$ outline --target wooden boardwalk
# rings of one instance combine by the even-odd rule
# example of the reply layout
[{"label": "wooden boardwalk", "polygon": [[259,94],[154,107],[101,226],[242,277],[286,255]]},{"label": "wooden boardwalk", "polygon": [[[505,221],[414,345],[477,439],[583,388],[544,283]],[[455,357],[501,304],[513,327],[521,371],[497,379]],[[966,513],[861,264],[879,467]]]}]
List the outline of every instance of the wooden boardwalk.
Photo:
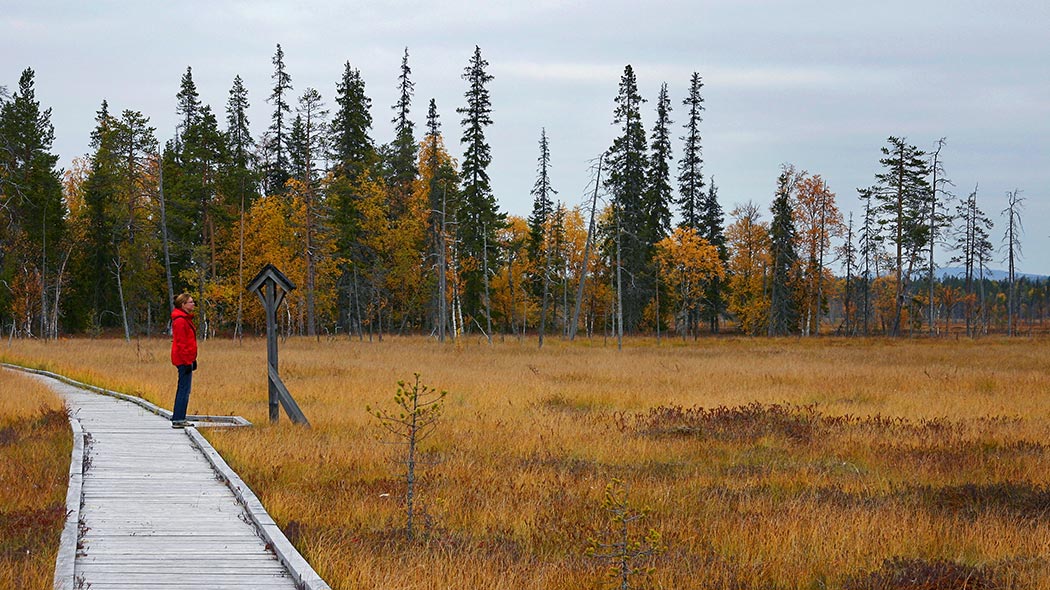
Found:
[{"label": "wooden boardwalk", "polygon": [[294,580],[256,531],[242,505],[183,430],[172,429],[168,421],[129,402],[85,391],[45,377],[36,377],[59,392],[79,420],[87,437],[78,548],[73,569],[79,587],[100,590],[155,588],[161,590],[296,589]]}]

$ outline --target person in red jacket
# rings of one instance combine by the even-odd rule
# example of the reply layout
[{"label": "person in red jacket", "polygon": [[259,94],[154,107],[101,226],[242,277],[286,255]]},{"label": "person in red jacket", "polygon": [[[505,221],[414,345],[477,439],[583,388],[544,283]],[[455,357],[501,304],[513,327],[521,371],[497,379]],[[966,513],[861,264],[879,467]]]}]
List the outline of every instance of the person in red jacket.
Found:
[{"label": "person in red jacket", "polygon": [[190,395],[192,380],[192,374],[197,368],[197,352],[196,329],[193,323],[193,312],[195,308],[195,303],[191,295],[187,293],[181,293],[175,300],[175,307],[171,314],[172,347],[171,352],[171,361],[178,371],[178,380],[171,424],[173,428],[184,428],[191,424],[185,419]]}]

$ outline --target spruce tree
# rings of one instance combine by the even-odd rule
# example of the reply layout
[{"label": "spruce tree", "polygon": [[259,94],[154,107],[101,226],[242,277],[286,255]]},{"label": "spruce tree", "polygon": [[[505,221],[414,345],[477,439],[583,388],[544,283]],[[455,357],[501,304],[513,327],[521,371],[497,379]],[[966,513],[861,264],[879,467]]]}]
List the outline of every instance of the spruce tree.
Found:
[{"label": "spruce tree", "polygon": [[228,166],[223,175],[226,193],[240,202],[240,208],[250,206],[256,195],[257,181],[254,173],[255,157],[255,144],[250,131],[250,122],[247,116],[247,112],[250,105],[247,91],[239,74],[235,78],[229,93],[229,97],[226,108],[226,122],[225,141],[228,151]]},{"label": "spruce tree", "polygon": [[154,206],[156,179],[152,176],[157,147],[154,131],[146,117],[137,111],[125,110],[119,118],[110,114],[108,104],[103,101],[91,139],[92,153],[89,172],[84,187],[85,247],[80,249],[71,264],[75,280],[71,295],[86,324],[94,328],[122,326],[125,338],[129,338],[136,325],[147,322],[150,312],[150,303],[164,289],[157,281],[163,272],[158,265],[159,234]]},{"label": "spruce tree", "polygon": [[549,174],[550,164],[550,154],[549,143],[545,128],[541,129],[540,148],[540,154],[537,161],[537,177],[531,192],[534,198],[532,212],[528,218],[529,232],[529,244],[528,249],[531,260],[538,264],[542,256],[545,228],[548,221],[553,211],[553,196],[558,192],[552,187]]},{"label": "spruce tree", "polygon": [[669,233],[671,214],[670,207],[673,200],[673,192],[670,175],[670,164],[672,158],[670,131],[671,122],[670,118],[671,106],[666,83],[663,83],[659,92],[656,109],[656,119],[651,136],[651,151],[649,163],[645,206],[648,216],[646,242],[651,245],[656,243]]},{"label": "spruce tree", "polygon": [[648,268],[651,255],[647,229],[650,217],[645,206],[646,178],[646,136],[641,117],[641,105],[645,102],[639,93],[633,68],[627,64],[619,86],[613,124],[619,126],[620,134],[614,141],[607,154],[608,175],[604,185],[612,193],[616,243],[620,252],[617,274],[627,277],[626,285],[620,280],[623,322],[628,330],[634,330],[640,321],[644,307],[652,295],[652,279]]},{"label": "spruce tree", "polygon": [[703,192],[704,187],[701,137],[699,126],[702,121],[703,101],[701,90],[703,84],[700,75],[694,72],[691,79],[688,95],[683,101],[683,105],[687,107],[687,118],[684,124],[685,134],[680,138],[684,143],[682,159],[679,163],[679,205],[682,218],[680,226],[684,228],[691,228],[701,233]]},{"label": "spruce tree", "polygon": [[796,175],[793,167],[785,166],[778,178],[777,191],[771,207],[772,219],[770,227],[771,269],[771,294],[768,336],[782,336],[797,332],[799,319],[798,306],[794,288],[796,267],[798,258],[795,248],[796,234],[793,216],[792,200]]},{"label": "spruce tree", "polygon": [[302,180],[307,176],[308,164],[308,150],[306,134],[304,127],[302,115],[298,113],[293,120],[288,135],[287,144],[289,164],[288,170],[290,177]]},{"label": "spruce tree", "polygon": [[418,172],[416,163],[418,148],[414,135],[414,124],[410,117],[411,102],[414,94],[414,84],[411,80],[411,69],[408,62],[409,55],[407,46],[403,55],[398,83],[399,99],[391,108],[396,112],[393,120],[395,137],[391,145],[388,167],[389,173],[388,183],[392,190],[395,205],[393,215],[403,211],[412,190],[412,184],[418,176]]},{"label": "spruce tree", "polygon": [[906,139],[890,136],[887,147],[880,148],[884,157],[879,161],[885,171],[875,176],[879,187],[874,196],[878,204],[877,211],[879,222],[886,230],[886,236],[895,246],[895,291],[896,307],[891,330],[892,336],[900,335],[903,304],[910,284],[911,275],[931,237],[927,217],[930,211],[929,200],[932,194],[927,179],[930,171],[923,151],[912,145],[907,144]]},{"label": "spruce tree", "polygon": [[441,343],[449,333],[448,323],[451,311],[448,296],[447,275],[450,264],[447,245],[451,238],[449,226],[454,224],[458,209],[460,179],[443,144],[440,119],[435,100],[431,99],[428,106],[427,129],[423,142],[424,149],[420,156],[419,170],[428,172],[427,184],[428,204],[428,230],[427,247],[434,269],[434,273],[433,326]]},{"label": "spruce tree", "polygon": [[51,153],[54,135],[50,108],[42,110],[35,94],[35,72],[27,67],[20,75],[17,91],[0,108],[0,143],[6,148],[0,152],[0,229],[0,277],[7,292],[0,296],[0,319],[8,313],[13,275],[21,272],[25,287],[35,282],[38,293],[34,301],[24,301],[27,311],[36,321],[22,327],[45,337],[58,335],[49,321],[51,302],[48,292],[52,287],[49,282],[59,262],[66,230],[66,211],[57,164],[58,156]]},{"label": "spruce tree", "polygon": [[229,96],[226,110],[227,116],[226,142],[229,154],[226,167],[223,173],[224,192],[236,200],[238,213],[238,283],[238,303],[234,331],[235,337],[240,337],[242,333],[244,278],[244,258],[245,214],[255,200],[257,181],[254,172],[254,142],[251,136],[247,111],[249,104],[247,91],[239,74],[234,80]]},{"label": "spruce tree", "polygon": [[176,113],[179,117],[179,121],[176,126],[176,142],[181,143],[184,135],[192,125],[196,123],[201,108],[201,104],[198,91],[192,77],[192,68],[188,65],[186,71],[182,77],[179,91],[176,95]]},{"label": "spruce tree", "polygon": [[369,134],[372,124],[372,117],[370,113],[371,103],[365,92],[365,83],[359,71],[346,61],[341,81],[337,86],[336,100],[337,108],[331,124],[330,154],[338,173],[348,175],[353,177],[374,166],[377,156],[373,141]]},{"label": "spruce tree", "polygon": [[489,63],[482,58],[480,47],[475,46],[475,51],[461,77],[469,84],[465,96],[467,105],[456,110],[462,117],[463,134],[460,142],[465,146],[461,170],[462,191],[457,220],[459,236],[462,246],[462,259],[468,259],[474,263],[464,269],[463,309],[470,316],[476,318],[484,314],[487,324],[491,324],[489,305],[486,295],[488,288],[488,276],[484,273],[496,267],[498,249],[493,247],[497,243],[496,234],[505,224],[505,214],[500,212],[491,188],[487,169],[492,160],[490,147],[485,138],[485,128],[492,124],[490,95],[486,86],[494,77],[486,72]]},{"label": "spruce tree", "polygon": [[117,313],[115,300],[116,286],[109,264],[115,257],[114,235],[116,230],[117,158],[115,147],[115,130],[116,122],[109,112],[108,102],[104,100],[96,114],[95,127],[91,134],[90,170],[84,186],[84,206],[87,223],[85,244],[75,262],[76,278],[72,295],[77,301],[82,312],[84,325],[111,325]]},{"label": "spruce tree", "polygon": [[[703,199],[700,219],[701,225],[697,232],[711,244],[716,247],[719,259],[724,267],[728,263],[729,257],[724,229],[724,213],[718,199],[718,190],[713,177]],[[705,290],[707,302],[705,309],[705,316],[713,333],[718,333],[720,328],[720,318],[726,310],[727,300],[726,290],[727,286],[723,279],[714,277]]]},{"label": "spruce tree", "polygon": [[277,44],[276,52],[272,60],[274,67],[273,81],[274,87],[267,101],[275,106],[269,130],[269,141],[266,145],[267,157],[267,166],[264,189],[266,194],[278,194],[284,192],[284,184],[290,177],[288,151],[288,125],[287,118],[291,114],[290,93],[292,89],[291,76],[285,71],[284,54],[281,45]]},{"label": "spruce tree", "polygon": [[859,269],[861,285],[860,287],[862,299],[860,309],[863,327],[863,335],[870,335],[870,322],[872,315],[871,287],[874,279],[879,276],[879,263],[883,253],[882,245],[884,237],[877,216],[877,204],[874,199],[878,187],[871,187],[858,190],[858,195],[863,204],[863,215],[858,240],[858,253],[860,257]]},{"label": "spruce tree", "polygon": [[[184,133],[182,145],[180,181],[172,195],[172,209],[188,217],[188,235],[175,233],[173,242],[188,250],[188,255],[196,275],[194,282],[186,285],[202,293],[207,282],[216,280],[218,268],[219,237],[233,221],[232,211],[222,199],[219,180],[221,172],[226,166],[227,157],[225,137],[219,127],[217,118],[209,105],[201,107],[197,120]],[[197,313],[204,321],[209,313],[207,306],[200,306]]]}]

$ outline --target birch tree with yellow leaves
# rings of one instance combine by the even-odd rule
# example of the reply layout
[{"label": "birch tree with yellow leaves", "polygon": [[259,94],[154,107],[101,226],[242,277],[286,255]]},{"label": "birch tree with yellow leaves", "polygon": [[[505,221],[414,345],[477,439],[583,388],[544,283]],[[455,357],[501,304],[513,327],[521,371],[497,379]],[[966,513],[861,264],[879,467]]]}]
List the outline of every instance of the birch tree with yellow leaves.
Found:
[{"label": "birch tree with yellow leaves", "polygon": [[679,227],[674,230],[671,235],[656,243],[656,258],[661,279],[667,287],[671,305],[677,309],[675,316],[675,328],[684,339],[691,324],[690,319],[703,303],[703,296],[707,287],[712,280],[724,278],[725,272],[717,247],[698,235],[696,230],[690,227]]},{"label": "birch tree with yellow leaves", "polygon": [[831,251],[831,238],[840,236],[843,230],[843,219],[835,201],[835,194],[829,189],[825,180],[819,175],[810,175],[803,172],[796,185],[794,214],[797,231],[798,250],[801,258],[800,297],[802,304],[802,330],[804,335],[819,335],[821,317],[827,312],[827,287],[835,277],[825,266],[827,257]]},{"label": "birch tree with yellow leaves", "polygon": [[730,214],[733,222],[725,231],[731,254],[728,265],[729,277],[729,294],[728,311],[735,316],[742,332],[753,335],[761,334],[767,328],[770,303],[769,294],[769,272],[771,264],[769,229],[768,223],[762,221],[759,208],[752,201],[734,208]]}]

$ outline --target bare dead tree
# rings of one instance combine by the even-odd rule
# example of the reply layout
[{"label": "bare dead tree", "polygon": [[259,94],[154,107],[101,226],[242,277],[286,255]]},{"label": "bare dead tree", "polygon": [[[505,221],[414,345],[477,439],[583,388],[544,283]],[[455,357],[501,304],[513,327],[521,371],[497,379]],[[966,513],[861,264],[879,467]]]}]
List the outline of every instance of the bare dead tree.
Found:
[{"label": "bare dead tree", "polygon": [[1023,232],[1020,215],[1025,199],[1021,197],[1018,188],[1007,193],[1008,206],[1000,213],[1007,217],[1007,226],[1003,245],[1007,253],[1008,273],[1008,295],[1007,299],[1008,317],[1008,324],[1007,331],[1009,336],[1015,336],[1015,322],[1018,310],[1016,308],[1016,260],[1021,257],[1021,243],[1020,239]]},{"label": "bare dead tree", "polygon": [[595,188],[591,202],[590,215],[579,282],[575,304],[575,308],[570,326],[569,339],[571,342],[575,339],[583,298],[588,270],[588,265],[595,229],[595,214],[597,205],[598,189],[600,185],[600,177],[602,161],[604,153],[599,158],[595,180]]}]

